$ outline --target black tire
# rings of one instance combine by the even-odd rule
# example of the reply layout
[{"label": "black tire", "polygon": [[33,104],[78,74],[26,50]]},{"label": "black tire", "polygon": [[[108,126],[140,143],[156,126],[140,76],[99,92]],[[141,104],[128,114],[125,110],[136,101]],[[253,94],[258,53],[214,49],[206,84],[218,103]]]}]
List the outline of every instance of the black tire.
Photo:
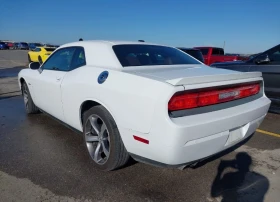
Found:
[{"label": "black tire", "polygon": [[41,56],[39,56],[38,59],[39,63],[42,64],[43,62]]},{"label": "black tire", "polygon": [[[103,106],[99,105],[91,108],[83,114],[83,133],[85,146],[90,156],[91,161],[92,161],[94,166],[101,170],[108,171],[114,170],[123,166],[127,163],[130,157],[123,143],[116,124],[113,118],[109,112],[103,107]],[[104,164],[101,165],[95,162],[88,149],[88,144],[94,144],[94,142],[90,142],[90,143],[86,141],[86,129],[89,118],[93,116],[94,115],[100,117],[105,124],[107,129],[108,129],[108,135],[110,139],[109,150],[110,151],[109,156]]]},{"label": "black tire", "polygon": [[28,55],[28,62],[31,63],[32,62],[29,54]]},{"label": "black tire", "polygon": [[[36,106],[33,101],[27,85],[26,82],[23,82],[22,87],[22,92],[24,99],[24,103],[27,115],[28,114],[34,114],[39,112],[39,110]],[[26,100],[27,98],[27,102]]]}]

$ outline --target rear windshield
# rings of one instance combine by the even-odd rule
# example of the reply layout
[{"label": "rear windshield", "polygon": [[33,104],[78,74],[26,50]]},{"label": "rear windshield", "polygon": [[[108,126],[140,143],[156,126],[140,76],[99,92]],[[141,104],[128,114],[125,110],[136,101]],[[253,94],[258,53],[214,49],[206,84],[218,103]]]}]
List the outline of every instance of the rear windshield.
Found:
[{"label": "rear windshield", "polygon": [[55,48],[43,48],[47,51],[50,52],[55,50]]},{"label": "rear windshield", "polygon": [[169,47],[153,45],[140,45],[136,44],[138,45],[117,45],[113,46],[113,49],[119,61],[123,67],[132,66],[138,66],[161,65],[167,65],[188,64],[200,64],[199,62],[194,59],[183,53],[177,49]]},{"label": "rear windshield", "polygon": [[2,42],[0,42],[1,45],[2,43],[2,45],[6,43]]},{"label": "rear windshield", "polygon": [[28,44],[26,43],[21,42],[22,45],[28,46]]},{"label": "rear windshield", "polygon": [[209,51],[209,49],[205,48],[201,48],[200,50],[202,54],[203,55],[207,55]]},{"label": "rear windshield", "polygon": [[197,59],[202,62],[204,61],[203,56],[200,50],[185,49],[181,49],[181,50]]}]

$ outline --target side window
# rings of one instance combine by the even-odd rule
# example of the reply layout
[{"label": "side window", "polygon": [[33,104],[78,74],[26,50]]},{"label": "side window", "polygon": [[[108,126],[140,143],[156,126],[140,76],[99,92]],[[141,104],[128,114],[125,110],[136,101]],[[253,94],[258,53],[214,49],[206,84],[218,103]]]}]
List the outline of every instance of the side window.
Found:
[{"label": "side window", "polygon": [[65,71],[69,71],[70,69],[71,61],[73,57],[75,50],[74,46],[69,48],[64,48],[57,51],[43,64],[42,69],[50,70]]},{"label": "side window", "polygon": [[76,68],[86,65],[86,60],[85,55],[84,48],[80,47],[76,47],[76,49],[73,57],[71,66],[70,70],[76,69]]},{"label": "side window", "polygon": [[213,48],[212,53],[212,55],[224,55],[224,53],[223,49],[217,48]]},{"label": "side window", "polygon": [[37,48],[33,51],[36,52],[40,52],[42,50],[39,48]]}]

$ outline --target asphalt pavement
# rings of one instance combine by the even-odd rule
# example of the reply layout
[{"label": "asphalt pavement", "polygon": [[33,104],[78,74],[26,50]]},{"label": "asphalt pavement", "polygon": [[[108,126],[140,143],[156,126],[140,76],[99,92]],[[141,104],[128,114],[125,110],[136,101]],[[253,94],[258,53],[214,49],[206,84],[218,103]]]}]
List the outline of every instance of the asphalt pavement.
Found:
[{"label": "asphalt pavement", "polygon": [[17,81],[17,75],[20,70],[28,65],[27,52],[26,50],[0,50],[0,99],[2,99],[20,95],[20,90]]},{"label": "asphalt pavement", "polygon": [[[25,66],[27,61],[26,52],[14,51],[0,51],[0,78],[0,93],[4,88],[6,93],[0,97],[0,201],[84,201],[207,201],[259,201],[278,202],[280,197],[280,114],[269,113],[256,133],[243,145],[233,151],[229,151],[222,156],[218,155],[200,164],[195,168],[187,168],[183,170],[160,168],[132,161],[124,168],[110,172],[100,171],[94,168],[84,146],[82,137],[44,114],[26,115],[22,95],[8,96],[16,87],[16,72]],[[4,86],[1,82],[5,79],[11,79],[11,83]],[[20,62],[16,64],[8,60]]]}]

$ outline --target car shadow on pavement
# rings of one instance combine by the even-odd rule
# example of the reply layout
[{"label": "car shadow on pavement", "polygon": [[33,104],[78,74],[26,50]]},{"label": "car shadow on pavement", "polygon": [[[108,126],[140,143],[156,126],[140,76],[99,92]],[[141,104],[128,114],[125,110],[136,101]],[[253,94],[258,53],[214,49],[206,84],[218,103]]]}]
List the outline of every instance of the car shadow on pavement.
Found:
[{"label": "car shadow on pavement", "polygon": [[[264,197],[269,187],[269,180],[264,176],[260,174],[249,170],[252,163],[252,157],[245,152],[241,152],[236,154],[236,158],[232,160],[221,160],[218,169],[216,176],[212,184],[211,191],[211,197],[216,198],[220,198],[219,202],[220,201],[225,202],[248,201],[260,202],[264,201]],[[226,169],[230,169],[230,171],[226,172]]]},{"label": "car shadow on pavement", "polygon": [[247,138],[233,146],[219,153],[215,154],[212,156],[208,157],[205,159],[203,159],[196,163],[192,165],[190,165],[191,168],[196,169],[201,167],[210,162],[217,160],[226,155],[234,151],[240,147],[241,146],[248,142],[252,137],[255,134],[253,134],[251,135]]},{"label": "car shadow on pavement", "polygon": [[0,78],[16,77],[18,76],[18,74],[22,69],[26,69],[26,67],[22,66],[15,66],[17,67],[10,68],[6,68],[0,69]]}]

